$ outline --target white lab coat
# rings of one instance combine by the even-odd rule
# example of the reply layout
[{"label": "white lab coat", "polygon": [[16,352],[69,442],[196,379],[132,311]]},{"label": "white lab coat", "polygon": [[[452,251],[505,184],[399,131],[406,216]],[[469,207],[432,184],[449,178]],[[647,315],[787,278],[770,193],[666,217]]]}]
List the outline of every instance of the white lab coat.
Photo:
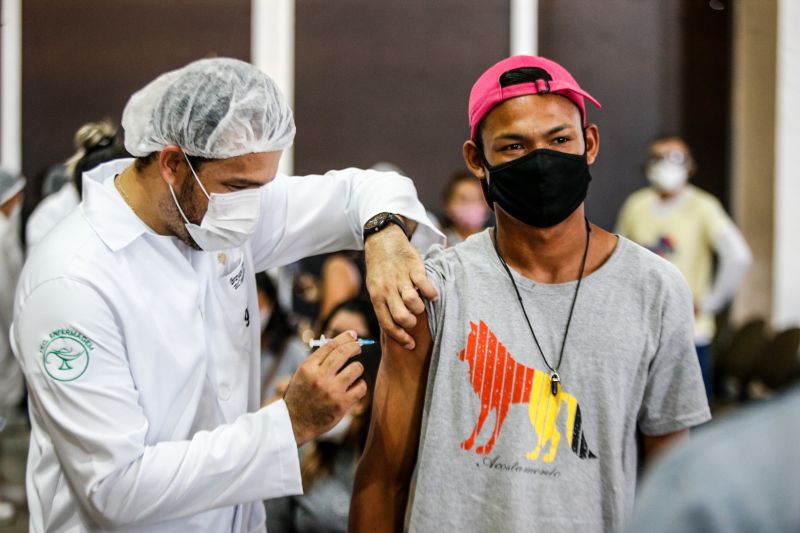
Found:
[{"label": "white lab coat", "polygon": [[[118,193],[112,178],[132,161],[120,160],[99,167],[84,178],[84,201],[34,249],[24,269],[16,299],[12,341],[29,385],[32,429],[27,478],[31,531],[92,531],[121,528],[125,531],[172,532],[265,531],[262,500],[302,492],[297,451],[284,401],[259,409],[259,319],[254,273],[326,251],[360,247],[362,223],[380,211],[396,212],[420,222],[417,238],[441,240],[427,219],[410,180],[396,175],[350,169],[319,176],[295,177],[279,176],[263,189],[262,224],[248,245],[221,253],[194,251],[174,238],[155,234],[137,218]],[[74,358],[63,362],[57,355],[65,350]]]},{"label": "white lab coat", "polygon": [[46,234],[50,231],[60,222],[79,204],[81,199],[76,186],[71,181],[63,185],[58,191],[44,198],[36,207],[28,219],[26,225],[26,246],[29,251],[43,239]]}]

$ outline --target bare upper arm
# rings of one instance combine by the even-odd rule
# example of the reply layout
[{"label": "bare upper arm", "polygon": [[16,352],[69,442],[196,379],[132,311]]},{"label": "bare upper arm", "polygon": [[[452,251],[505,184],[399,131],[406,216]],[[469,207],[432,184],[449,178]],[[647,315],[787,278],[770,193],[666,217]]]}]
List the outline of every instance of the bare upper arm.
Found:
[{"label": "bare upper arm", "polygon": [[389,336],[382,334],[382,358],[375,387],[370,435],[365,452],[367,463],[370,459],[379,460],[383,467],[395,472],[401,477],[410,476],[416,461],[416,454],[420,433],[420,428],[432,342],[427,319],[427,312],[423,312],[417,319],[417,325],[409,332],[416,341],[415,350],[405,350],[402,346]]}]

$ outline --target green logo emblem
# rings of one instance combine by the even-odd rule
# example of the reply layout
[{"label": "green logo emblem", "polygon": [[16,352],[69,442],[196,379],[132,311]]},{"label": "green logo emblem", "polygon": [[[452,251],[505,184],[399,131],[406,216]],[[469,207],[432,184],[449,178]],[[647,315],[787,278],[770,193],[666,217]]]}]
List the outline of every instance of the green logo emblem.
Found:
[{"label": "green logo emblem", "polygon": [[89,353],[94,347],[92,342],[82,334],[72,329],[59,329],[50,333],[48,339],[42,342],[40,347],[45,372],[52,378],[58,381],[72,381],[83,375],[89,364]]}]

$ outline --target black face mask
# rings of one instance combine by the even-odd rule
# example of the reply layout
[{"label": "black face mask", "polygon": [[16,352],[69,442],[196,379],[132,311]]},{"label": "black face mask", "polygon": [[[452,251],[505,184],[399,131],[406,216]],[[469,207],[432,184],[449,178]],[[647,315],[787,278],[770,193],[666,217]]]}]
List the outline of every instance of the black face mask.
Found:
[{"label": "black face mask", "polygon": [[487,196],[491,207],[495,201],[508,213],[525,224],[535,227],[544,228],[556,225],[572,214],[585,199],[591,177],[585,155],[576,155],[545,149],[537,149],[524,156],[509,162],[492,167],[484,159],[489,175]]}]

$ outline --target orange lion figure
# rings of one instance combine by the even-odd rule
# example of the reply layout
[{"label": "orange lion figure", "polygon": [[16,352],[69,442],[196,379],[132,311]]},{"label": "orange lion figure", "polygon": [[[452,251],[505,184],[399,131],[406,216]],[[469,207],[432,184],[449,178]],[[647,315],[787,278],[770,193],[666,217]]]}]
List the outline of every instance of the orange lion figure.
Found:
[{"label": "orange lion figure", "polygon": [[495,412],[494,428],[488,440],[474,449],[476,453],[486,455],[490,453],[501,430],[510,405],[514,403],[528,403],[530,421],[537,435],[536,447],[525,456],[534,462],[549,445],[549,449],[541,458],[547,464],[555,459],[561,436],[556,424],[563,404],[567,406],[566,426],[567,444],[580,459],[592,459],[597,457],[589,448],[582,430],[580,406],[574,396],[565,392],[560,386],[556,395],[551,394],[551,377],[546,373],[523,365],[515,360],[484,322],[478,325],[470,321],[470,331],[466,348],[457,354],[460,360],[468,362],[470,383],[482,403],[478,419],[470,436],[460,444],[462,449],[471,450],[491,411]]}]

